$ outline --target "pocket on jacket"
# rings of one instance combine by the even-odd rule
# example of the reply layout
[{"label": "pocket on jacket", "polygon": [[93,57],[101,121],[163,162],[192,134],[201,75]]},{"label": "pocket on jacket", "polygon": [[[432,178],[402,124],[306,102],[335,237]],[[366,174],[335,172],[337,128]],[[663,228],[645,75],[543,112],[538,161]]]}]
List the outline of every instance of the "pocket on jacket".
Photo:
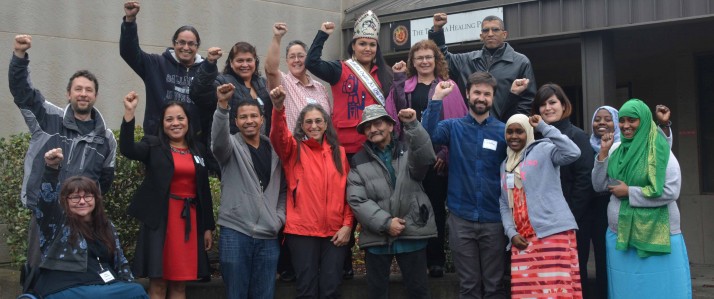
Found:
[{"label": "pocket on jacket", "polygon": [[428,199],[425,194],[415,193],[409,196],[413,198],[410,202],[408,218],[418,227],[423,227],[427,224],[430,217],[433,217],[433,209]]}]

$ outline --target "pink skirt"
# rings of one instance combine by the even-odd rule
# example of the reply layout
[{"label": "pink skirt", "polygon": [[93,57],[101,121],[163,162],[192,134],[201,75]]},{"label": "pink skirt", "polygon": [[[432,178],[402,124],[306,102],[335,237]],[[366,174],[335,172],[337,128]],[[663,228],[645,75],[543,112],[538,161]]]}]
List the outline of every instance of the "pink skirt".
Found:
[{"label": "pink skirt", "polygon": [[511,286],[512,298],[583,298],[581,284],[577,251],[576,234],[574,230],[569,230],[540,239],[536,237],[526,238],[530,245],[524,250],[519,250],[513,246],[511,260]]}]

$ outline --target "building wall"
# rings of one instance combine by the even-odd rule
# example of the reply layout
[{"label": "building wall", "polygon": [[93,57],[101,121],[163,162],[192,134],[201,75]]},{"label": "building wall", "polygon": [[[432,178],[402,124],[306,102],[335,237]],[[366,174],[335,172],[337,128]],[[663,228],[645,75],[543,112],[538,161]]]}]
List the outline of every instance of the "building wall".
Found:
[{"label": "building wall", "polygon": [[[67,103],[66,88],[67,80],[75,70],[88,69],[99,77],[99,92],[96,106],[107,120],[110,128],[118,130],[123,113],[122,99],[129,91],[136,90],[141,96],[138,118],[139,124],[143,117],[144,86],[140,79],[120,57],[118,44],[123,14],[123,1],[62,1],[42,0],[21,2],[0,0],[4,4],[0,14],[0,49],[5,49],[0,56],[0,65],[7,66],[11,57],[14,36],[18,34],[31,34],[34,40],[29,53],[32,83],[52,102],[63,107]],[[287,22],[290,30],[283,39],[284,44],[293,39],[301,39],[309,45],[323,21],[332,21],[340,25],[344,3],[332,0],[224,0],[213,1],[178,0],[174,1],[144,1],[137,19],[141,46],[145,52],[160,53],[171,44],[171,37],[178,27],[188,24],[196,26],[203,42],[198,52],[204,56],[209,47],[218,46],[224,49],[224,56],[219,62],[221,69],[230,48],[237,41],[248,41],[256,46],[262,59],[272,38],[272,24],[277,21]],[[28,131],[7,87],[7,70],[0,74],[1,86],[0,95],[0,137]],[[323,59],[339,59],[341,54],[341,30],[325,46]],[[283,59],[281,69],[288,71]]]}]

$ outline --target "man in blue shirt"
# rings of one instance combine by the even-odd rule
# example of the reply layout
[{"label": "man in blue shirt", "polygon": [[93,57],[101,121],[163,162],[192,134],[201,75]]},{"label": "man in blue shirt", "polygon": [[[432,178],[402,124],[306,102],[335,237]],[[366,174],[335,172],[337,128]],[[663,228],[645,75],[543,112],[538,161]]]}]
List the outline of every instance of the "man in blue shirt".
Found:
[{"label": "man in blue shirt", "polygon": [[429,104],[422,117],[423,125],[429,133],[433,144],[448,146],[450,155],[447,206],[450,212],[447,222],[449,229],[449,242],[455,267],[460,280],[460,298],[506,298],[503,282],[506,241],[500,215],[499,206],[500,187],[499,166],[506,156],[505,124],[490,114],[497,82],[491,74],[484,72],[476,72],[468,77],[467,94],[469,114],[462,118],[456,118],[439,121],[439,117],[442,111],[442,99],[452,91],[454,83],[449,80],[439,83]]}]

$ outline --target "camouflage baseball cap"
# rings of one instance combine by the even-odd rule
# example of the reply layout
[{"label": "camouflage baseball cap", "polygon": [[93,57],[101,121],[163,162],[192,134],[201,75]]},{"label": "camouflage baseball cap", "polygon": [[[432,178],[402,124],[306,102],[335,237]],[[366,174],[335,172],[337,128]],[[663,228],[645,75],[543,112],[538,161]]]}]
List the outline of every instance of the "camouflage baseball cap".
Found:
[{"label": "camouflage baseball cap", "polygon": [[364,131],[364,125],[369,122],[381,118],[385,118],[392,122],[394,125],[396,122],[386,111],[383,106],[378,104],[374,104],[366,107],[363,111],[362,120],[357,126],[356,128],[359,134],[364,134],[363,129]]}]

